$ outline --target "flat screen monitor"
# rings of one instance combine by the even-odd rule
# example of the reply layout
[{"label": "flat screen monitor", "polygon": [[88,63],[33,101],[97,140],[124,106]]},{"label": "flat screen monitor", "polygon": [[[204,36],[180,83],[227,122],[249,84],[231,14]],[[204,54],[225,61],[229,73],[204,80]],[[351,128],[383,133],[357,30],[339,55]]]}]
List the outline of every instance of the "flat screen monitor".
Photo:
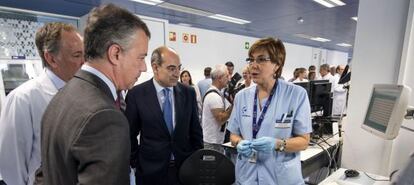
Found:
[{"label": "flat screen monitor", "polygon": [[410,94],[411,91],[409,87],[403,85],[389,84],[375,84],[373,88],[370,100],[366,114],[365,119],[361,127],[365,130],[371,133],[380,137],[388,140],[393,139],[397,136],[406,112]]},{"label": "flat screen monitor", "polygon": [[310,90],[310,83],[308,82],[294,82],[294,84],[300,86],[305,89],[308,95],[308,98],[310,98],[310,93],[311,95]]},{"label": "flat screen monitor", "polygon": [[319,111],[323,111],[323,116],[330,116],[332,111],[332,107],[331,88],[331,83],[327,80],[312,80],[314,81],[310,81],[310,97],[311,111],[314,112]]}]

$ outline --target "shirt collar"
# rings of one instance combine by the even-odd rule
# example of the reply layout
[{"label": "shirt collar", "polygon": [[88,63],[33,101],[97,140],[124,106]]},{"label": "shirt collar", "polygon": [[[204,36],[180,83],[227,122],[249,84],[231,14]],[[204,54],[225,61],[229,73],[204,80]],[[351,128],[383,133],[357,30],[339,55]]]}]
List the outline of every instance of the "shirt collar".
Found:
[{"label": "shirt collar", "polygon": [[108,78],[102,73],[98,70],[88,65],[82,65],[81,70],[83,70],[91,73],[95,75],[105,82],[105,84],[109,87],[114,99],[115,100],[116,100],[118,95],[117,95],[115,86],[112,81]]},{"label": "shirt collar", "polygon": [[60,78],[48,68],[45,68],[46,75],[48,76],[48,77],[52,82],[56,89],[60,90],[66,83],[65,81],[64,81]]},{"label": "shirt collar", "polygon": [[[157,94],[161,92],[165,87],[161,86],[155,79],[154,77],[153,80],[153,81]],[[166,87],[171,90],[172,93],[173,91],[173,87]]]}]

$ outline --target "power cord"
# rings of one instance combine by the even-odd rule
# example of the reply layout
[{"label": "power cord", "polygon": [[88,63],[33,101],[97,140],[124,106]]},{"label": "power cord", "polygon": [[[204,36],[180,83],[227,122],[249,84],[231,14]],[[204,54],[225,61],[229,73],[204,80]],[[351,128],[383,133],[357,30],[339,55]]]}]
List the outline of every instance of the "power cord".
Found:
[{"label": "power cord", "polygon": [[391,180],[380,179],[376,179],[372,177],[365,172],[364,173],[365,175],[371,179],[375,181],[389,181]]}]

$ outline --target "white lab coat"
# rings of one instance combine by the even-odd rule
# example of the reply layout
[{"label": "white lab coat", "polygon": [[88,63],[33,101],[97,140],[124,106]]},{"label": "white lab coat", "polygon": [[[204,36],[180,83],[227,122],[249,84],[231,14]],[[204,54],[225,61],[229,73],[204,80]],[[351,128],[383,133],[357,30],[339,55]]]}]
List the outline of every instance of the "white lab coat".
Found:
[{"label": "white lab coat", "polygon": [[48,104],[52,98],[58,91],[45,71],[39,76],[23,84],[11,92],[6,98],[0,117],[0,173],[7,184],[14,185],[20,185],[33,184],[35,172],[41,164],[40,142],[41,118]]},{"label": "white lab coat", "polygon": [[344,113],[346,113],[346,106],[345,108],[346,102],[346,91],[343,87],[345,86],[342,84],[338,84],[340,77],[339,73],[334,76],[336,84],[334,89],[333,90],[333,98],[332,111],[332,115],[339,115],[343,112]]}]

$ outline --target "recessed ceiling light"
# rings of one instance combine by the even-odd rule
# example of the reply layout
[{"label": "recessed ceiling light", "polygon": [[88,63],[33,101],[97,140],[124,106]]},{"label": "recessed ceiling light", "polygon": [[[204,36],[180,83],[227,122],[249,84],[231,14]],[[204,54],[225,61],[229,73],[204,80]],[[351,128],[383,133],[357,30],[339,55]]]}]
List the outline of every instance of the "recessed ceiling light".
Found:
[{"label": "recessed ceiling light", "polygon": [[309,35],[303,34],[299,34],[301,33],[297,34],[294,34],[295,37],[305,38],[306,39],[310,39],[314,37]]},{"label": "recessed ceiling light", "polygon": [[189,7],[185,6],[178,5],[166,2],[159,0],[131,0],[133,1],[146,4],[155,5],[156,5],[163,8],[181,12],[207,17],[220,20],[234,23],[239,24],[246,24],[251,22],[243,19],[241,19],[224,15],[212,13],[212,12],[202,10]]},{"label": "recessed ceiling light", "polygon": [[239,24],[247,24],[252,22],[246,20],[232,17],[224,15],[219,14],[215,14],[213,15],[207,16],[211,18],[220,20],[234,23]]},{"label": "recessed ceiling light", "polygon": [[340,43],[336,44],[336,45],[344,47],[351,47],[352,45],[351,44],[343,43]]},{"label": "recessed ceiling light", "polygon": [[345,3],[340,0],[328,0],[330,1],[338,6],[342,6],[347,5]]},{"label": "recessed ceiling light", "polygon": [[340,0],[312,0],[326,7],[330,8],[338,6],[342,6],[346,5],[345,3]]},{"label": "recessed ceiling light", "polygon": [[202,16],[209,16],[215,14],[213,13],[197,9],[184,6],[174,4],[166,2],[166,3],[159,4],[158,6],[164,8],[177,11],[186,13],[191,14]]},{"label": "recessed ceiling light", "polygon": [[358,20],[358,17],[354,16],[356,17],[352,17],[350,18],[356,21]]},{"label": "recessed ceiling light", "polygon": [[191,24],[183,23],[178,23],[178,25],[182,26],[191,27],[192,25]]},{"label": "recessed ceiling light", "polygon": [[332,40],[330,40],[325,38],[317,37],[312,37],[314,38],[309,38],[312,40],[322,42],[328,42]]},{"label": "recessed ceiling light", "polygon": [[325,38],[317,37],[305,34],[301,34],[301,33],[299,34],[294,34],[295,37],[298,37],[312,40],[322,42],[328,42],[332,40],[330,40]]},{"label": "recessed ceiling light", "polygon": [[298,17],[297,19],[297,23],[300,24],[301,24],[305,21],[304,20],[302,17]]},{"label": "recessed ceiling light", "polygon": [[165,2],[161,0],[130,0],[132,1],[145,4],[151,5],[155,5]]}]

